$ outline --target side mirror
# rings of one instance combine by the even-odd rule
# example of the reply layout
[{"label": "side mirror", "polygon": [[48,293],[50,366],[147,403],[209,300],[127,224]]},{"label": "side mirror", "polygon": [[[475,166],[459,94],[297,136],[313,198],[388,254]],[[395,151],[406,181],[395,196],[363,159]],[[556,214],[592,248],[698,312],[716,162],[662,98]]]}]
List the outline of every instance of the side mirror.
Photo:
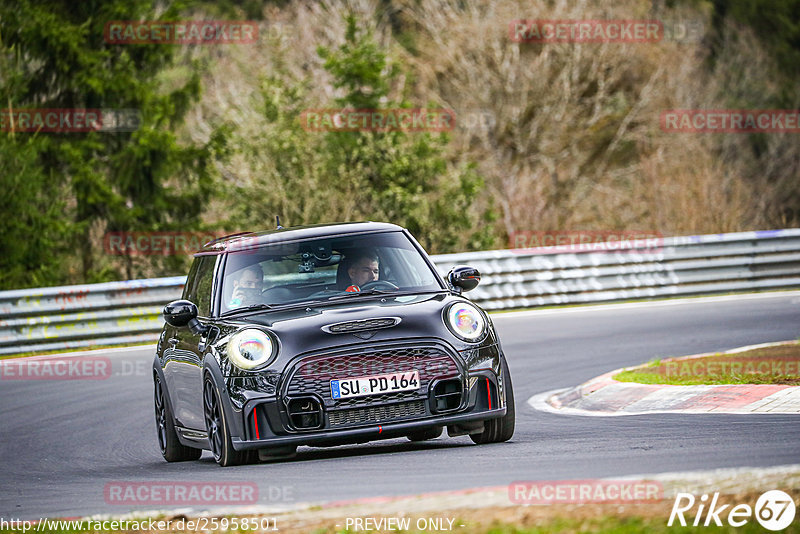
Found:
[{"label": "side mirror", "polygon": [[458,265],[451,269],[447,276],[448,281],[459,293],[463,291],[469,291],[475,288],[480,283],[480,272],[476,268],[464,265]]},{"label": "side mirror", "polygon": [[187,300],[176,300],[166,305],[162,312],[166,322],[170,325],[178,328],[187,326],[193,319],[196,320],[198,313],[197,305]]}]

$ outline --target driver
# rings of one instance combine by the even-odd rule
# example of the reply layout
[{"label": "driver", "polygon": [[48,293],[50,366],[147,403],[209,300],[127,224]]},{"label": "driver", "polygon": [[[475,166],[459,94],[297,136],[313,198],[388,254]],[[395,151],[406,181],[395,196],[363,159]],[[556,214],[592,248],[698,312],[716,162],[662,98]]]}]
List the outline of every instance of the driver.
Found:
[{"label": "driver", "polygon": [[255,264],[244,269],[239,273],[239,277],[233,281],[233,291],[230,303],[228,307],[233,308],[255,304],[259,303],[261,293],[263,286],[263,271],[260,265]]},{"label": "driver", "polygon": [[368,251],[362,251],[354,256],[353,260],[347,270],[351,285],[347,290],[350,291],[360,291],[361,287],[371,282],[379,280],[379,260],[376,253]]}]

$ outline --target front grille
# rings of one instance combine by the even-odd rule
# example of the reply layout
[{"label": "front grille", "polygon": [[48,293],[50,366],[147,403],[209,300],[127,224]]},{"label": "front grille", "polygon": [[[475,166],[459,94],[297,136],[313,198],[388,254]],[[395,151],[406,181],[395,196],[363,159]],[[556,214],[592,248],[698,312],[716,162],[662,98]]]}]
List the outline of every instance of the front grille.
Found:
[{"label": "front grille", "polygon": [[427,386],[431,379],[458,376],[458,369],[453,359],[441,348],[434,346],[412,347],[403,346],[389,349],[378,349],[366,348],[350,353],[305,358],[294,367],[286,392],[290,397],[313,393],[324,399],[326,406],[339,406],[335,403],[353,400],[362,404],[372,403],[376,399],[384,400],[393,394],[399,399],[409,392],[403,392],[335,401],[331,399],[330,384],[331,379],[356,378],[418,369],[420,376],[420,392],[427,394]]},{"label": "front grille", "polygon": [[[432,380],[459,377],[459,369],[454,359],[446,349],[439,345],[429,345],[381,347],[365,347],[347,352],[305,357],[289,369],[287,383],[283,390],[283,396],[294,397],[315,394],[322,400],[325,410],[329,415],[330,426],[340,427],[372,422],[378,417],[383,421],[412,416],[418,417],[426,415],[426,406],[429,386]],[[420,387],[414,390],[335,400],[331,398],[330,381],[336,379],[357,378],[413,370],[419,371]],[[419,408],[408,414],[393,406],[407,407],[412,405]],[[379,411],[370,412],[374,408]]]},{"label": "front grille", "polygon": [[399,403],[388,405],[332,411],[330,414],[330,426],[335,427],[346,426],[393,421],[414,417],[424,416],[426,414],[425,403],[422,399],[416,401]]},{"label": "front grille", "polygon": [[390,317],[388,318],[378,318],[353,321],[331,324],[321,328],[328,333],[339,334],[393,327],[400,322],[399,318]]}]

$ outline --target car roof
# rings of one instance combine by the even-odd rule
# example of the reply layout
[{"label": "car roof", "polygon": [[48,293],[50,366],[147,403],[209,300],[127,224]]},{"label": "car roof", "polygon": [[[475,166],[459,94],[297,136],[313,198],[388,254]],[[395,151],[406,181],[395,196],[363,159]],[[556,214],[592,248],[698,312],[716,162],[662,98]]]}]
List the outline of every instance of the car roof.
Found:
[{"label": "car roof", "polygon": [[264,245],[292,241],[326,237],[378,232],[385,231],[403,231],[402,227],[394,224],[368,221],[369,222],[329,223],[281,228],[257,232],[244,232],[223,237],[205,244],[198,254],[209,253],[219,253],[232,248],[257,248]]}]

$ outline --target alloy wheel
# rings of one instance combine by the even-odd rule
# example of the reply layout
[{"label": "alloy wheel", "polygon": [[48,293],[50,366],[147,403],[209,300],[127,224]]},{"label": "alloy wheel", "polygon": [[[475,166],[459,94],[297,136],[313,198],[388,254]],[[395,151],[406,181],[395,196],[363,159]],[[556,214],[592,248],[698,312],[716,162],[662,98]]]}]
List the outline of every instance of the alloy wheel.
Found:
[{"label": "alloy wheel", "polygon": [[155,379],[154,398],[155,414],[157,435],[160,449],[163,454],[167,448],[166,409],[164,395],[160,380],[157,378]]},{"label": "alloy wheel", "polygon": [[221,457],[223,445],[222,420],[220,410],[220,406],[213,383],[208,379],[204,386],[204,413],[210,447],[216,461]]}]

